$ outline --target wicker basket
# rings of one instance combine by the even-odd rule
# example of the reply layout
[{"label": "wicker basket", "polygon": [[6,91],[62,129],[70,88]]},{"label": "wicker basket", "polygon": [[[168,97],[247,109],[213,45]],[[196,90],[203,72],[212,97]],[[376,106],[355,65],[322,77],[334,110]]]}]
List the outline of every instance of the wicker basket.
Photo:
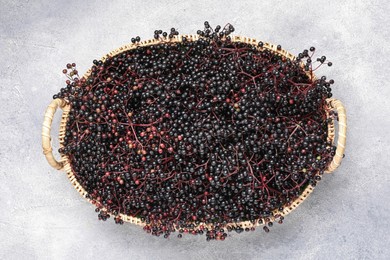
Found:
[{"label": "wicker basket", "polygon": [[[65,154],[61,154],[61,158],[58,162],[54,157],[52,151],[51,138],[50,134],[53,117],[57,109],[61,107],[62,113],[62,119],[60,125],[59,137],[60,147],[63,147],[67,120],[70,109],[70,107],[66,100],[60,99],[55,99],[49,105],[45,113],[42,131],[42,142],[43,152],[48,162],[53,168],[66,172],[68,178],[77,191],[92,204],[97,204],[96,201],[87,198],[87,193],[84,189],[78,182],[72,170],[69,159]],[[347,128],[346,117],[346,111],[341,101],[334,99],[327,99],[327,104],[326,113],[331,119],[328,126],[328,141],[334,142],[335,134],[334,118],[330,117],[328,111],[335,110],[338,114],[338,137],[336,153],[333,159],[327,168],[326,173],[331,173],[339,166],[343,157],[346,143],[346,132]],[[180,42],[182,37],[186,37],[187,41],[194,41],[198,39],[199,35],[180,35],[168,40],[159,39],[157,40],[153,39],[144,41],[136,44],[129,44],[121,47],[107,54],[101,59],[103,62],[108,58],[115,56],[123,52],[142,46],[147,46],[159,44],[167,42]],[[282,212],[276,210],[274,213],[284,217],[304,201],[313,190],[315,188],[309,184],[300,196],[290,204],[285,206]],[[278,50],[276,45],[265,43],[263,47],[294,61],[295,56],[284,50]],[[246,221],[238,223],[232,223],[228,225],[234,226],[250,227],[264,224],[265,222],[262,218],[255,221]],[[128,222],[143,226],[146,224],[138,218],[122,214],[119,214],[122,220]],[[233,36],[231,40],[235,42],[243,42],[257,46],[258,41],[252,38]],[[88,78],[91,73],[91,69],[85,73],[84,78]],[[272,216],[268,221],[273,221]],[[207,226],[203,223],[200,224]]]}]

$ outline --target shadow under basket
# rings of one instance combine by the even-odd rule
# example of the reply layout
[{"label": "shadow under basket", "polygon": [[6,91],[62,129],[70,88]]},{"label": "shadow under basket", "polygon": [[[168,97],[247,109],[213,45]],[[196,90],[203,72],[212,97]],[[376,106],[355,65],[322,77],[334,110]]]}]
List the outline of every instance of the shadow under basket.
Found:
[{"label": "shadow under basket", "polygon": [[[66,172],[68,178],[77,191],[92,204],[100,203],[88,198],[88,194],[77,180],[71,167],[68,155],[62,154],[60,160],[55,159],[52,152],[51,137],[50,133],[53,117],[59,107],[62,111],[62,117],[60,125],[59,138],[60,148],[64,147],[64,139],[66,131],[66,124],[70,110],[70,106],[66,100],[62,99],[55,99],[49,105],[45,113],[42,131],[42,142],[43,152],[49,164],[55,169]],[[337,148],[334,157],[325,172],[330,173],[334,171],[340,164],[344,155],[346,140],[347,122],[346,111],[341,101],[332,98],[326,99],[326,106],[325,111],[328,117],[328,141],[334,144],[335,138],[335,122],[338,122]],[[260,218],[255,221],[246,221],[226,224],[228,226],[238,226],[244,228],[263,225],[268,221],[273,221],[291,212],[307,198],[314,188],[310,183],[298,198],[287,205],[284,205],[283,211],[275,210],[272,217]],[[186,37],[187,41],[194,41],[200,38],[198,35],[180,35],[168,40],[154,39],[144,41],[139,43],[126,45],[117,49],[102,57],[103,62],[107,59],[115,56],[123,52],[139,47],[161,44],[169,42],[181,42],[182,37]],[[282,49],[278,50],[276,45],[264,42],[263,49],[267,49],[281,56],[294,60],[295,56],[288,52]],[[123,221],[143,226],[147,224],[139,218],[122,214],[118,214]],[[241,42],[254,45],[257,48],[258,41],[252,38],[236,36],[232,36],[232,42]],[[330,115],[329,111],[336,111],[338,116],[335,118]],[[87,79],[91,73],[91,69],[84,74],[83,78]],[[208,226],[212,224],[201,223],[198,225]],[[108,212],[112,216],[114,213]]]}]

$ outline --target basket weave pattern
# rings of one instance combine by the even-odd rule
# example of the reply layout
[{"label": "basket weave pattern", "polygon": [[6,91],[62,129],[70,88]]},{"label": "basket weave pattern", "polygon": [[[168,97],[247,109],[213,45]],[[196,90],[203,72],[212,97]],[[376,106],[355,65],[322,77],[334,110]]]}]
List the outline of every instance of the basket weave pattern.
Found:
[{"label": "basket weave pattern", "polygon": [[[66,130],[66,124],[68,116],[70,110],[70,106],[65,99],[56,99],[51,102],[46,111],[42,131],[42,143],[43,151],[50,165],[56,169],[66,172],[68,178],[78,192],[91,203],[94,205],[100,203],[86,197],[88,194],[77,180],[71,167],[70,161],[67,155],[61,153],[61,159],[57,162],[52,153],[51,138],[50,133],[53,117],[58,107],[62,109],[62,117],[60,125],[59,138],[60,148],[63,147]],[[324,109],[329,119],[330,118],[329,111],[334,110],[338,113],[339,127],[336,153],[326,171],[328,173],[333,172],[340,164],[345,150],[347,125],[346,120],[346,111],[341,101],[334,99],[327,99],[327,107]],[[198,35],[180,35],[168,40],[157,39],[151,39],[135,44],[129,44],[121,47],[109,53],[100,59],[104,62],[107,59],[129,50],[139,47],[161,44],[167,42],[181,42],[182,37],[186,37],[187,41],[194,41],[200,38]],[[300,196],[290,204],[285,206],[282,212],[275,210],[273,214],[278,214],[281,216],[285,216],[293,210],[307,198],[309,194],[313,191],[314,187],[309,184]],[[296,57],[285,50],[278,50],[276,45],[265,42],[263,48],[271,50],[273,52],[292,60]],[[227,225],[235,226],[248,227],[261,225],[265,222],[261,219],[254,221],[245,221],[238,223],[231,223]],[[146,225],[140,218],[119,214],[120,218],[124,221],[143,226]],[[234,42],[242,42],[252,44],[257,47],[258,42],[256,39],[238,36],[233,36],[231,40]],[[334,144],[335,134],[335,127],[333,118],[328,125],[328,141]],[[87,79],[91,73],[90,69],[84,74],[83,78]],[[208,226],[202,222],[200,225]],[[268,218],[273,221],[273,217]]]}]

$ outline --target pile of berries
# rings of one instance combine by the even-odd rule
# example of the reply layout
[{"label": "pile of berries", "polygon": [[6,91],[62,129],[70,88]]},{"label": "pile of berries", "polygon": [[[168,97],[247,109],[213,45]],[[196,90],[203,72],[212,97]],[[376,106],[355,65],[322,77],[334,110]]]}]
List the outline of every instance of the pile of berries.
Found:
[{"label": "pile of berries", "polygon": [[[116,223],[123,224],[120,213],[139,218],[146,224],[144,230],[154,235],[167,237],[172,233],[206,234],[207,239],[225,240],[228,232],[234,230],[238,232],[254,230],[257,223],[263,223],[265,232],[275,222],[283,223],[282,210],[298,198],[308,185],[315,186],[335,153],[335,147],[327,140],[328,122],[326,111],[326,99],[332,96],[330,87],[334,82],[323,77],[315,80],[313,72],[324,64],[331,65],[324,56],[314,61],[314,47],[299,54],[297,60],[291,60],[271,51],[261,42],[256,45],[232,41],[230,35],[234,30],[232,25],[211,27],[206,21],[204,29],[198,31],[199,39],[192,41],[179,35],[173,27],[169,33],[157,29],[153,37],[160,40],[159,44],[143,47],[138,36],[131,40],[137,47],[101,61],[94,60],[90,75],[86,78],[80,78],[74,64],[68,64],[63,72],[68,76],[67,85],[53,98],[64,98],[71,106],[66,126],[66,136],[60,152],[68,156],[74,175],[96,205],[99,219],[105,220],[112,215]],[[248,220],[254,227],[244,229],[240,223]],[[179,36],[180,42],[170,40]]]}]

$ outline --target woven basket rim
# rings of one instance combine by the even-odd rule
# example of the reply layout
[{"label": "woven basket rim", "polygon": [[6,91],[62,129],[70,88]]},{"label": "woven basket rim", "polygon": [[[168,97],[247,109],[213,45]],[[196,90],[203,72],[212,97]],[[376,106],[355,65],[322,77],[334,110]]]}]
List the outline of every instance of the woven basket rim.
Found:
[{"label": "woven basket rim", "polygon": [[[285,205],[283,211],[275,210],[273,212],[273,216],[260,218],[255,221],[246,221],[227,223],[228,226],[250,227],[263,225],[267,222],[276,220],[275,216],[285,216],[295,209],[299,205],[303,202],[314,189],[309,183],[300,196],[288,205]],[[134,44],[127,44],[110,52],[102,57],[101,61],[105,61],[109,58],[111,58],[124,52],[135,48],[168,43],[182,42],[182,37],[185,37],[187,41],[194,41],[201,38],[200,36],[193,34],[177,35],[170,39],[150,39]],[[61,162],[63,166],[61,170],[65,171],[69,180],[82,197],[83,197],[92,204],[99,207],[110,215],[115,216],[112,212],[107,211],[100,203],[87,197],[88,193],[84,189],[77,180],[73,172],[68,156],[62,153],[60,162]],[[231,36],[231,42],[241,42],[251,44],[260,49],[266,49],[292,60],[297,59],[294,55],[283,49],[277,49],[277,45],[265,42],[263,42],[263,47],[258,47],[258,41],[253,38],[238,36]],[[70,106],[67,101],[62,99],[67,103],[63,105],[63,112],[61,121],[59,134],[60,148],[64,147],[64,140],[66,129],[66,124],[68,116],[70,110]],[[140,218],[134,217],[119,213],[117,215],[124,221],[143,226],[147,225]],[[333,145],[335,134],[334,121],[329,119],[328,127],[328,139]],[[327,106],[325,109],[328,119],[329,117],[329,111],[335,109],[331,102],[338,101],[334,99],[327,99]],[[89,77],[92,71],[90,69],[81,77],[86,79]],[[333,168],[329,167],[325,172],[329,173],[333,171],[336,167]],[[214,224],[210,224],[200,223],[197,227],[201,225],[208,227]],[[313,73],[312,80],[317,79]]]}]

